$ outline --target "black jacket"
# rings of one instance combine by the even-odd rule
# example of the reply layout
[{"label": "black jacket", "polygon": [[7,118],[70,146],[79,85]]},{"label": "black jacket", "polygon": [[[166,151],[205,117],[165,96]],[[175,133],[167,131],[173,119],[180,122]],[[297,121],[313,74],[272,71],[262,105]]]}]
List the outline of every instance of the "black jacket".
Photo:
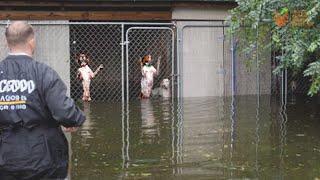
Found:
[{"label": "black jacket", "polygon": [[19,179],[34,179],[42,177],[65,177],[67,173],[68,161],[68,145],[65,137],[59,125],[67,127],[75,127],[83,124],[85,117],[80,109],[74,105],[74,101],[65,95],[67,88],[56,72],[45,64],[35,61],[30,57],[22,55],[13,56],[9,55],[6,59],[0,62],[0,178],[10,174]]}]

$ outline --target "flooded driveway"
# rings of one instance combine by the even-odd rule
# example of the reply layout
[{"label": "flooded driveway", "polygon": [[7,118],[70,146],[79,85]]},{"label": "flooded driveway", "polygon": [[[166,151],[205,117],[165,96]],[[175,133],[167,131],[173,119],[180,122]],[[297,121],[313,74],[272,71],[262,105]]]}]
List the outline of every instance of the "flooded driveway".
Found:
[{"label": "flooded driveway", "polygon": [[146,179],[150,178],[161,179],[235,179],[240,178],[257,179],[314,179],[320,177],[320,112],[317,100],[300,97],[289,97],[287,107],[282,107],[276,99],[269,96],[240,96],[233,98],[187,98],[173,101],[161,100],[147,100],[130,102],[129,107],[123,107],[121,103],[98,103],[82,104],[88,119],[81,129],[77,133],[73,133],[71,138],[72,152],[70,172],[71,179]]}]

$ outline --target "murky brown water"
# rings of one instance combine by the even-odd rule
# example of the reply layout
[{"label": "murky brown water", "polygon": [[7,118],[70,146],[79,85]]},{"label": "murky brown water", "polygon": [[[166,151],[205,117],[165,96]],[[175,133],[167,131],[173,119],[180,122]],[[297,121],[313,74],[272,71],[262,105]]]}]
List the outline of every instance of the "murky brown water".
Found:
[{"label": "murky brown water", "polygon": [[70,172],[71,179],[236,179],[240,178],[257,179],[314,179],[320,177],[320,112],[317,100],[290,97],[286,110],[283,110],[275,99],[268,96],[261,96],[258,100],[257,96],[241,96],[234,99],[228,98],[197,98],[185,99],[172,103],[170,101],[150,100],[130,102],[129,107],[129,114],[125,111],[120,103],[97,103],[83,104],[88,119],[80,131],[72,134],[72,158]]}]

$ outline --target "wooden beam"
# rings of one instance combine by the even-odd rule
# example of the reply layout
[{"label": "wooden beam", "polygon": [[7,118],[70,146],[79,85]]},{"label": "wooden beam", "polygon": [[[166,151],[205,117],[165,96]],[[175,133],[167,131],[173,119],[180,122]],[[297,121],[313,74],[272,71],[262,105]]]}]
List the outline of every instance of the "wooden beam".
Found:
[{"label": "wooden beam", "polygon": [[134,1],[128,2],[120,2],[122,1],[115,2],[89,1],[77,2],[55,1],[57,2],[44,1],[40,2],[34,1],[0,1],[0,7],[52,7],[84,7],[88,8],[93,7],[98,7],[111,8],[118,7],[116,8],[127,7],[133,8],[138,7],[171,7],[171,3],[169,2],[156,2],[158,1],[150,2],[132,2]]},{"label": "wooden beam", "polygon": [[206,1],[208,2],[173,2],[172,5],[173,8],[177,7],[192,8],[212,8],[227,9],[231,9],[237,7],[237,3],[235,2],[210,2]]},{"label": "wooden beam", "polygon": [[54,11],[50,12],[44,11],[0,11],[0,20],[8,20],[6,19],[14,20],[123,20],[138,20],[142,21],[157,20],[171,20],[172,16],[171,12],[167,11],[144,11],[140,12],[130,11],[89,11]]}]

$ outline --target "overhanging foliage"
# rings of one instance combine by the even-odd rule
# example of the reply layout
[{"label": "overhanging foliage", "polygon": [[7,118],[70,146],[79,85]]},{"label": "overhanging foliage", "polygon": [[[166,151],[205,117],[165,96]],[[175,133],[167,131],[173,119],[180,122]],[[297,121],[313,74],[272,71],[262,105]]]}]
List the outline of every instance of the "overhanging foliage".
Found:
[{"label": "overhanging foliage", "polygon": [[[231,11],[230,26],[230,33],[236,34],[239,39],[245,53],[251,55],[247,57],[249,63],[265,50],[265,48],[272,46],[272,50],[278,52],[277,58],[279,63],[273,73],[278,73],[283,69],[287,68],[294,72],[303,71],[304,76],[308,76],[312,82],[311,86],[309,90],[309,95],[314,95],[319,91],[320,87],[320,33],[319,22],[320,0],[306,0],[302,1],[292,0],[237,0],[238,6]],[[263,60],[259,58],[260,62]]]}]

